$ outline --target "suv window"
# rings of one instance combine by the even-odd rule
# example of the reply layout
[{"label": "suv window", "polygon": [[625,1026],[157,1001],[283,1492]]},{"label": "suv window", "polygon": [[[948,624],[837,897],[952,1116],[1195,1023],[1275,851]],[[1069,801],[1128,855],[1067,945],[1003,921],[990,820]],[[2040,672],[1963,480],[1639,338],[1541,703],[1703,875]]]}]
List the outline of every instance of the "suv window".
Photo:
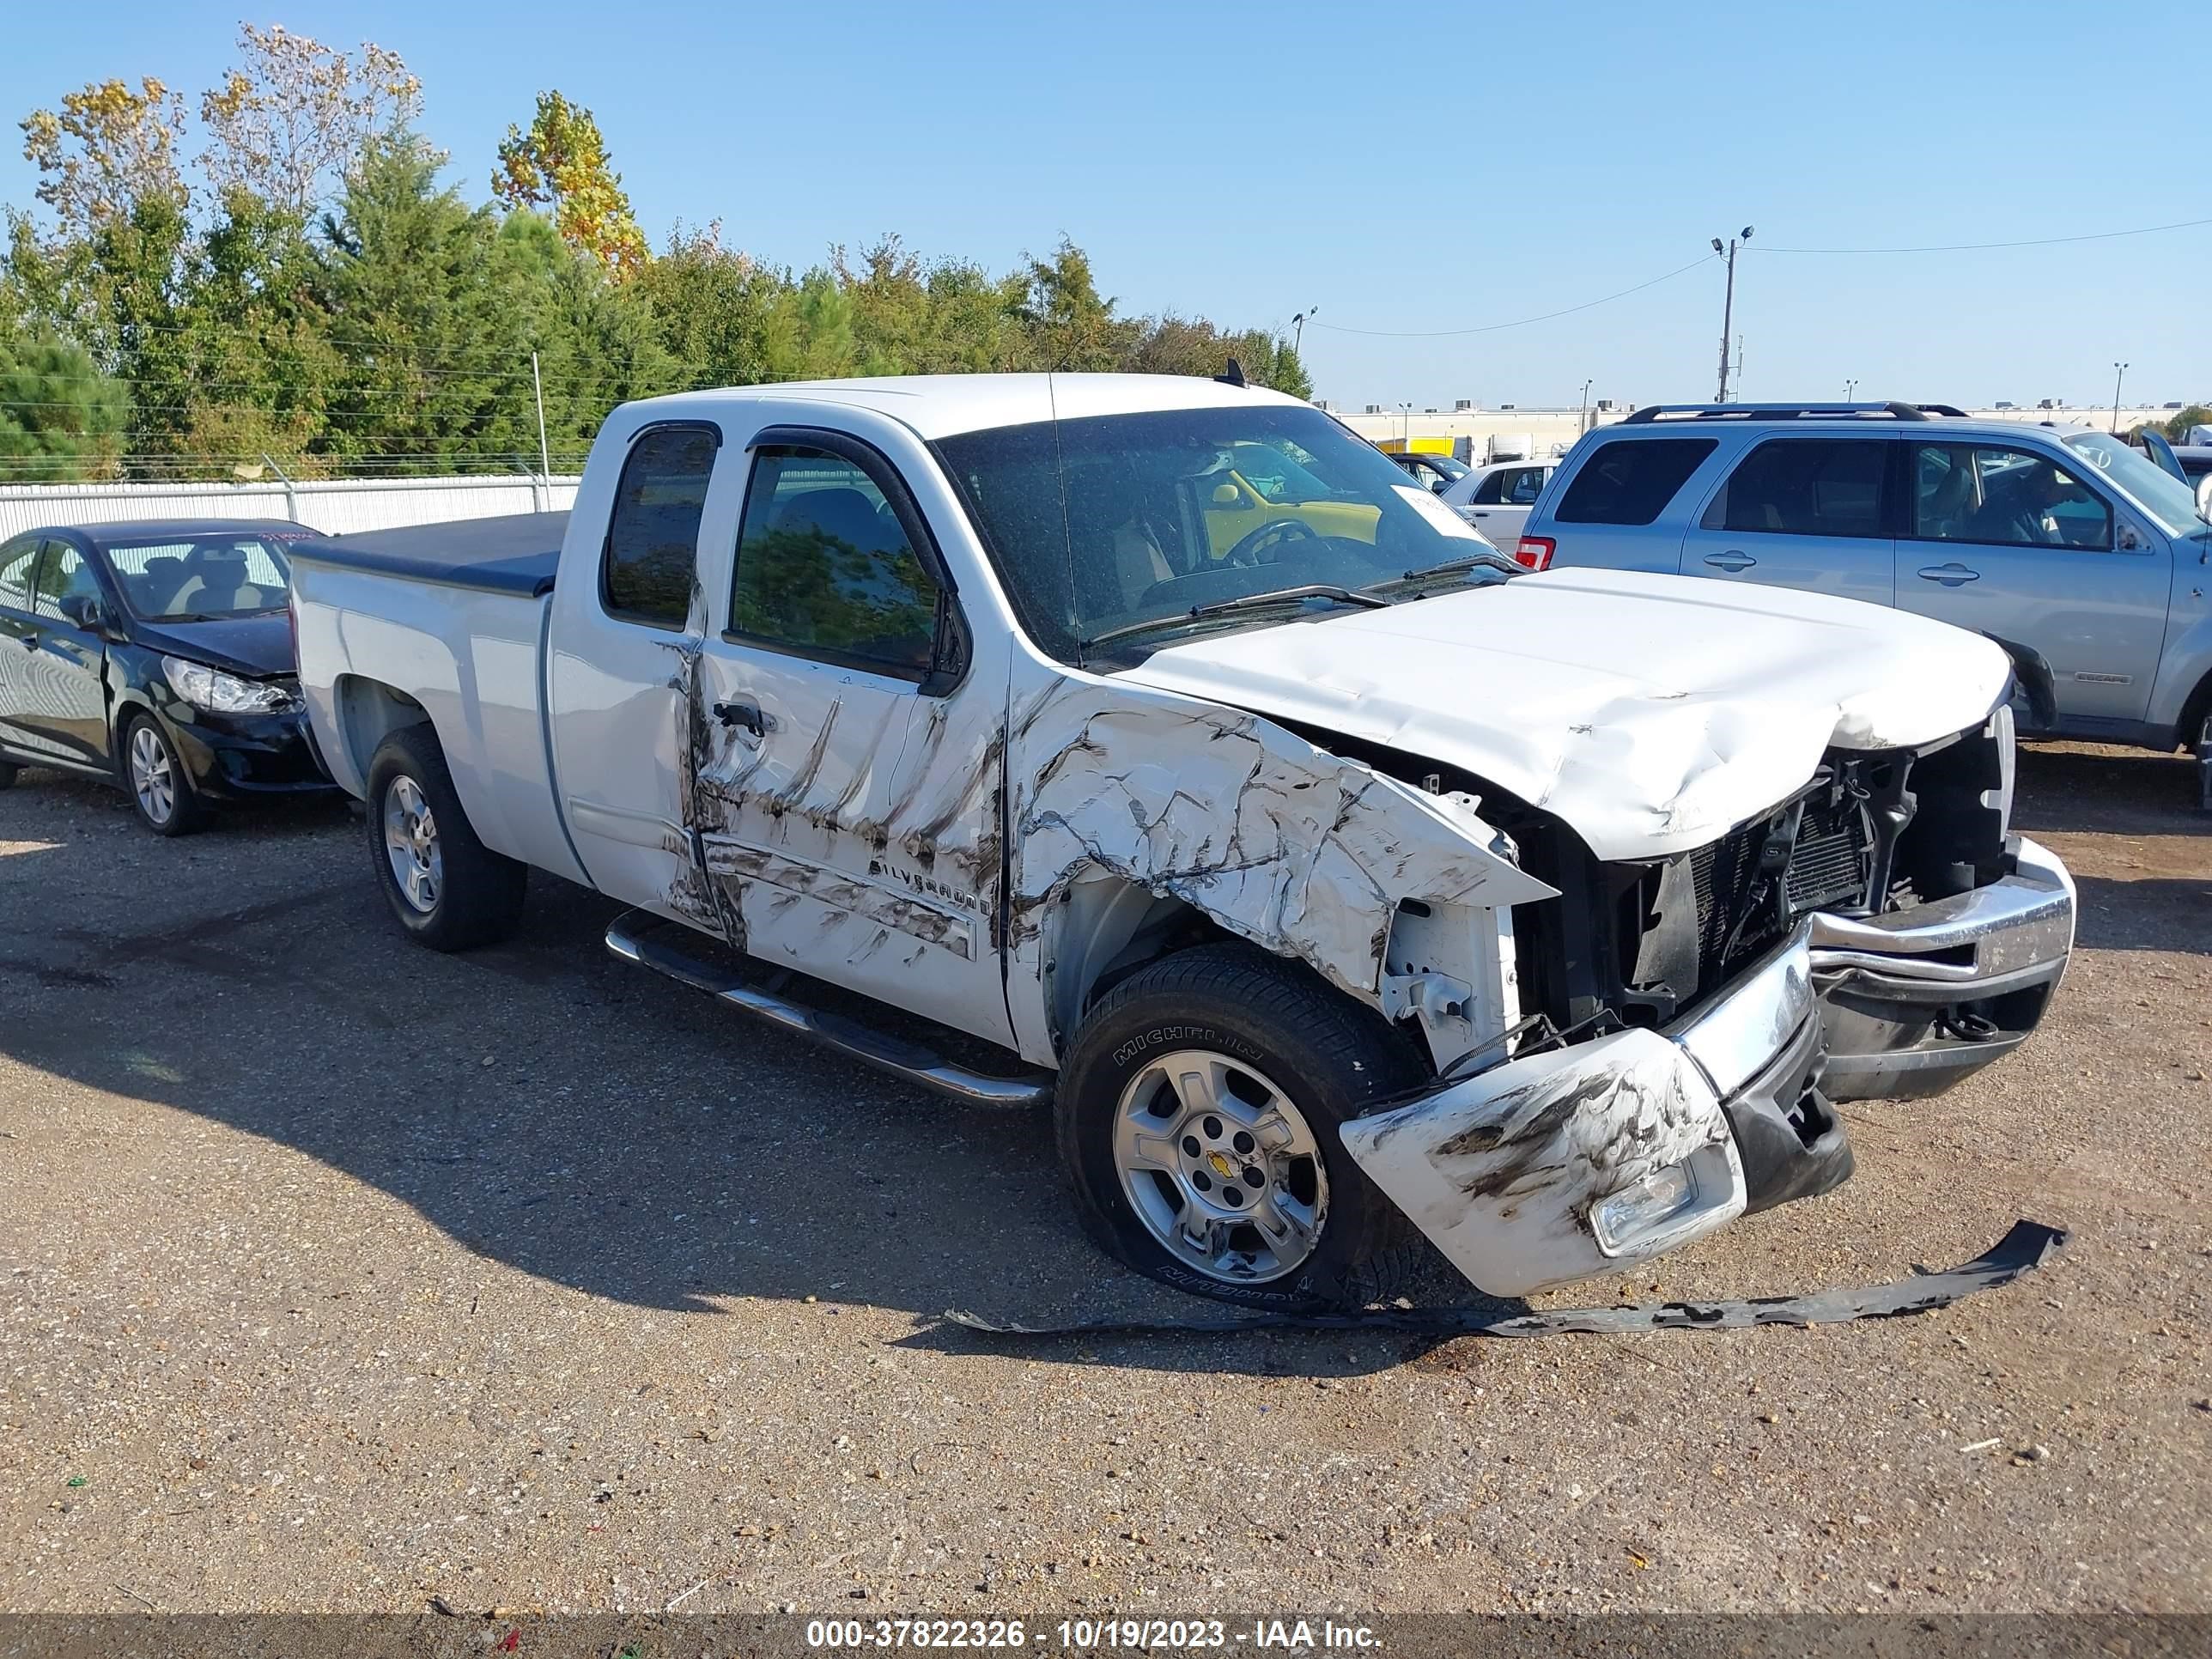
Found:
[{"label": "suv window", "polygon": [[1883,482],[1891,445],[1878,440],[1776,439],[1758,445],[1737,467],[1701,520],[1706,527],[1740,532],[1874,538],[1883,534]]},{"label": "suv window", "polygon": [[1914,534],[1917,538],[1995,544],[2060,546],[2109,550],[2114,540],[2110,505],[2076,475],[2040,453],[1991,446],[1929,443],[1914,450]]},{"label": "suv window", "polygon": [[799,653],[920,676],[933,666],[939,590],[917,556],[895,510],[865,471],[850,459],[794,447],[763,451],[756,458],[741,530],[731,607],[732,633]]},{"label": "suv window", "polygon": [[604,551],[601,580],[603,605],[613,616],[656,627],[680,629],[686,623],[696,574],[698,530],[719,439],[713,428],[692,424],[651,428],[638,436],[623,463]]},{"label": "suv window", "polygon": [[1716,441],[1687,439],[1622,440],[1604,442],[1582,464],[1554,514],[1559,522],[1639,526],[1651,524],[1686,480],[1717,447]]}]

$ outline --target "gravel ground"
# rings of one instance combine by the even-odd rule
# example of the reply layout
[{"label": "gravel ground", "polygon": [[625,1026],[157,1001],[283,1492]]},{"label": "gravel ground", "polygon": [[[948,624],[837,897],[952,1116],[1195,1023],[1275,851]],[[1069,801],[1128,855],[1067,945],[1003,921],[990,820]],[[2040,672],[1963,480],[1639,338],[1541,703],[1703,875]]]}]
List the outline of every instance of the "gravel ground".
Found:
[{"label": "gravel ground", "polygon": [[547,879],[512,944],[457,960],[408,946],[381,910],[353,819],[334,807],[231,817],[186,842],[145,836],[118,795],[32,774],[0,805],[0,1607],[30,1609],[657,1609],[685,1591],[684,1610],[1218,1613],[1231,1610],[2212,1608],[2212,1408],[2205,1283],[2212,1267],[2212,862],[2185,763],[2085,747],[2023,756],[2022,824],[2063,852],[2081,880],[2081,951],[2045,1030],[2025,1052],[1937,1101],[1848,1108],[1860,1173],[1837,1194],[1758,1216],[1642,1274],[1556,1292],[1540,1304],[1794,1291],[1966,1260],[2024,1214],[2075,1230],[2059,1263],[2016,1285],[1924,1318],[1834,1328],[1449,1343],[1309,1334],[1059,1340],[1015,1352],[933,1323],[947,1305],[1012,1317],[1193,1308],[1096,1255],[1066,1216],[1043,1118],[962,1110],[748,1024],[600,950],[606,904]]}]

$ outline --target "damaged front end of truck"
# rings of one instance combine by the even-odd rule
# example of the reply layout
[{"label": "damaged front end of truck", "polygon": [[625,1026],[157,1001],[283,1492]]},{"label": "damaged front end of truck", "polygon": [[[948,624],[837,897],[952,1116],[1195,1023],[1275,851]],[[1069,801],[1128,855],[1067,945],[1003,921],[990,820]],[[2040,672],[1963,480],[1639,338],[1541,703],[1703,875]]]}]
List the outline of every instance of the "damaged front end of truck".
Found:
[{"label": "damaged front end of truck", "polygon": [[1908,748],[1831,748],[1809,781],[1786,799],[1706,844],[1660,859],[1601,860],[1558,817],[1469,779],[1487,817],[1514,840],[1522,868],[1557,890],[1556,898],[1516,907],[1511,921],[1520,1018],[1507,1031],[1440,1068],[1440,1085],[1343,1126],[1343,1141],[1358,1165],[1473,1283],[1495,1295],[1524,1294],[1670,1251],[1753,1211],[1828,1191],[1851,1175],[1852,1154],[1837,1100],[1934,1094],[2010,1051],[2034,1028],[2063,972],[2074,935],[2075,890],[2059,860],[2009,828],[2014,741],[2009,709],[2001,704],[1977,727]]}]

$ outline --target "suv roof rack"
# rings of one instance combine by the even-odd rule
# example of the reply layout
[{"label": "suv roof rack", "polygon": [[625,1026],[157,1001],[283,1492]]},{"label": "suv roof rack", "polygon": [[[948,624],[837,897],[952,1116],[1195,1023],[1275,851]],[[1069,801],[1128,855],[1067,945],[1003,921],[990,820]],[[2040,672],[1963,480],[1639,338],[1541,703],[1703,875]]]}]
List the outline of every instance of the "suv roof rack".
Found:
[{"label": "suv roof rack", "polygon": [[1646,405],[1628,414],[1620,424],[1647,423],[1672,419],[1778,420],[1872,417],[1922,421],[1936,416],[1964,417],[1964,410],[1948,404],[1916,404],[1896,401],[1873,403],[1746,403]]}]

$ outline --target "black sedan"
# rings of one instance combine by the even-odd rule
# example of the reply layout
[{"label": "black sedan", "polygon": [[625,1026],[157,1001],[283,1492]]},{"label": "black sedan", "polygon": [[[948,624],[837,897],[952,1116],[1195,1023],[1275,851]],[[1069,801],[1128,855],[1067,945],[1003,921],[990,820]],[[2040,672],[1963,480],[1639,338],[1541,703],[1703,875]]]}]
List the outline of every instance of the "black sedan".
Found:
[{"label": "black sedan", "polygon": [[210,800],[332,790],[313,746],[299,690],[288,608],[288,544],[320,538],[297,524],[229,520],[144,520],[34,530],[0,542],[0,789],[12,785],[24,765],[103,777],[125,787],[148,827],[173,836],[197,826]]}]

